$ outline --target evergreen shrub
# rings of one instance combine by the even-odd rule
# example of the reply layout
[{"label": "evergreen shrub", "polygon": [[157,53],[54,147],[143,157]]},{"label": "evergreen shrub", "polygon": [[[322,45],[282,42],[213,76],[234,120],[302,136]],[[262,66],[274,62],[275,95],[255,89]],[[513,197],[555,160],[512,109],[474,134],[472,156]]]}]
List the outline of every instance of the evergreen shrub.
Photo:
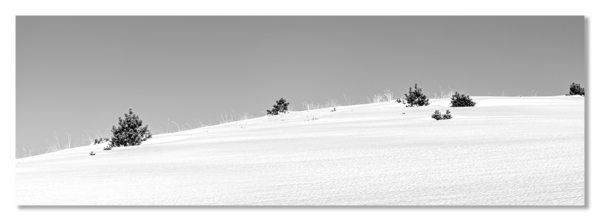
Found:
[{"label": "evergreen shrub", "polygon": [[148,129],[148,125],[142,127],[142,121],[138,116],[134,114],[131,108],[130,108],[128,113],[125,113],[125,118],[123,119],[119,117],[118,127],[113,126],[111,132],[113,133],[113,137],[111,138],[110,142],[105,150],[109,150],[114,147],[127,146],[131,146],[140,145],[144,141],[152,137],[151,133]]},{"label": "evergreen shrub", "polygon": [[471,107],[476,105],[476,102],[473,101],[469,96],[470,95],[460,94],[457,92],[455,92],[451,99],[451,107]]},{"label": "evergreen shrub", "polygon": [[274,104],[272,110],[267,110],[267,115],[277,115],[280,113],[285,113],[289,110],[288,109],[289,102],[286,102],[286,100],[282,98],[276,102],[275,106]]},{"label": "evergreen shrub", "polygon": [[429,104],[429,100],[426,95],[422,93],[422,89],[417,87],[417,84],[415,84],[415,88],[414,92],[409,86],[409,93],[405,95],[405,99],[407,104],[406,107],[421,106],[428,106]]}]

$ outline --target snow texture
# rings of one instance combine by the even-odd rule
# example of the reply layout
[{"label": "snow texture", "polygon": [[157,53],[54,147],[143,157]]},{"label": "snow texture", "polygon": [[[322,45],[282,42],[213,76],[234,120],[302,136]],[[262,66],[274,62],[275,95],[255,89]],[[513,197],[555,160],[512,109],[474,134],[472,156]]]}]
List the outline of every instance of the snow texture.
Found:
[{"label": "snow texture", "polygon": [[[298,111],[276,116],[268,116],[174,133],[158,135],[139,146],[114,148],[110,151],[103,151],[104,144],[81,147],[16,160],[16,202],[20,205],[383,205],[585,205],[585,137],[584,98],[577,96],[535,97],[475,97],[478,106],[450,108],[450,99],[432,99],[430,107],[407,107],[394,102],[346,106],[338,106],[335,113],[328,108],[308,111]],[[434,110],[452,111],[453,120],[437,121],[430,117]],[[96,152],[96,156],[89,156],[90,151]]]}]

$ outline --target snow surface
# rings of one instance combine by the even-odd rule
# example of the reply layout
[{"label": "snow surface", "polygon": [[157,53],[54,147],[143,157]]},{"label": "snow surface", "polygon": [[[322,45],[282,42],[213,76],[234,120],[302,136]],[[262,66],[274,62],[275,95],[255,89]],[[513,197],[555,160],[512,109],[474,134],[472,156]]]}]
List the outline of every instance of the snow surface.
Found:
[{"label": "snow surface", "polygon": [[[102,151],[103,145],[80,147],[16,160],[16,200],[18,205],[585,205],[585,125],[583,97],[472,97],[477,103],[476,107],[449,108],[449,99],[431,100],[431,106],[406,108],[397,103],[383,103],[337,107],[337,113],[326,109],[292,112],[286,115],[263,117],[174,133],[158,135],[139,146],[116,148],[110,151]],[[443,113],[448,108],[454,116],[452,120],[436,121],[430,117],[435,109]],[[96,152],[96,156],[89,156],[90,151]]]}]

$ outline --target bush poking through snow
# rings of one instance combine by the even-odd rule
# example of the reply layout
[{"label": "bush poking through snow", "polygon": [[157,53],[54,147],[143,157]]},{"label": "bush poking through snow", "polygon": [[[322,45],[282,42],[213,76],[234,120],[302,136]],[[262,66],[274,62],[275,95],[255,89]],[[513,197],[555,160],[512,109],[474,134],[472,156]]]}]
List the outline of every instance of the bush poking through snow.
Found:
[{"label": "bush poking through snow", "polygon": [[108,146],[109,147],[131,146],[140,145],[144,141],[152,137],[151,133],[148,129],[148,125],[142,127],[142,121],[138,116],[134,114],[130,107],[129,113],[125,113],[125,119],[119,118],[118,127],[113,126],[111,131],[113,135]]},{"label": "bush poking through snow", "polygon": [[452,116],[450,111],[448,110],[446,110],[446,114],[443,115],[444,120],[448,119],[452,119]]},{"label": "bush poking through snow", "polygon": [[437,120],[443,120],[452,119],[452,116],[450,111],[448,110],[446,110],[446,114],[440,114],[439,110],[437,110],[432,114],[432,118],[436,119]]},{"label": "bush poking through snow", "polygon": [[426,95],[423,94],[421,88],[418,88],[416,83],[414,92],[409,86],[409,93],[405,95],[406,103],[407,103],[406,107],[421,106],[428,106],[429,104],[429,100]]},{"label": "bush poking through snow", "polygon": [[106,142],[109,142],[109,138],[100,138],[98,139],[94,139],[94,145],[99,144]]},{"label": "bush poking through snow", "polygon": [[451,99],[451,107],[471,107],[476,105],[476,102],[473,101],[469,96],[470,95],[460,94],[457,92],[455,92]]},{"label": "bush poking through snow", "polygon": [[570,90],[569,95],[576,95],[585,96],[585,89],[578,84],[577,84],[573,82],[570,87]]},{"label": "bush poking through snow", "polygon": [[435,110],[433,114],[432,113],[432,118],[437,119],[435,120],[439,120],[443,119],[439,111],[440,110]]},{"label": "bush poking through snow", "polygon": [[399,103],[401,103],[405,105],[406,105],[406,103],[405,99],[398,98],[397,100],[396,98],[396,102]]},{"label": "bush poking through snow", "polygon": [[286,102],[286,100],[282,98],[280,100],[276,101],[276,104],[274,105],[272,110],[267,110],[267,115],[277,115],[280,113],[285,113],[289,110],[288,109],[289,102]]}]

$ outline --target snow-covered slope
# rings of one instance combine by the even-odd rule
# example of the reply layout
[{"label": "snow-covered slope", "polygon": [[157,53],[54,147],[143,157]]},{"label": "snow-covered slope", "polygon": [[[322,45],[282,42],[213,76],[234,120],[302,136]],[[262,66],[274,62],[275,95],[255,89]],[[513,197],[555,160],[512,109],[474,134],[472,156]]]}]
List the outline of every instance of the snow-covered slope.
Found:
[{"label": "snow-covered slope", "polygon": [[[337,107],[337,113],[326,109],[293,112],[284,115],[259,118],[168,134],[158,135],[140,146],[116,148],[110,151],[102,151],[102,145],[82,147],[16,160],[16,191],[18,205],[584,205],[585,186],[584,169],[585,149],[584,97],[474,97],[477,107],[449,108],[449,99],[431,100],[431,106],[407,108],[397,103],[382,103]],[[454,116],[452,120],[436,121],[430,117],[436,109],[443,113],[448,108]],[[89,156],[90,151],[96,152],[96,156]]]}]

